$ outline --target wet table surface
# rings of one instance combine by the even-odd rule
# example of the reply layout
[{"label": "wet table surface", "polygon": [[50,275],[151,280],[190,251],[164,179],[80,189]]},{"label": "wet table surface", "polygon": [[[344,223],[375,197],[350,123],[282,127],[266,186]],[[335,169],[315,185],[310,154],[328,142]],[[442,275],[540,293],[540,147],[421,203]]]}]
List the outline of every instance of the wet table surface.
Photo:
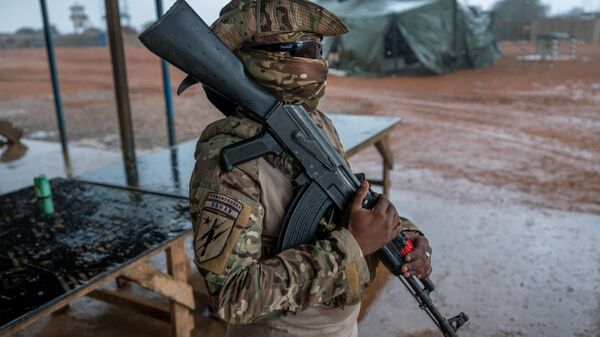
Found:
[{"label": "wet table surface", "polygon": [[53,215],[45,216],[40,213],[32,187],[1,196],[0,209],[0,332],[30,317],[98,280],[163,247],[192,229],[188,214],[188,202],[184,198],[167,196],[146,192],[132,191],[124,188],[108,187],[62,179],[52,179],[51,183],[55,210]]},{"label": "wet table surface", "polygon": [[[137,160],[137,180],[131,180],[128,184],[122,163],[110,166],[106,168],[90,172],[78,177],[84,180],[108,184],[136,186],[141,189],[188,197],[188,184],[195,162],[193,157],[197,140],[193,140],[176,145],[171,148],[158,151],[148,155],[140,156]],[[386,132],[390,132],[394,126],[401,122],[401,118],[395,117],[355,115],[329,114],[328,116],[332,121],[337,130],[344,148],[348,152]]]}]

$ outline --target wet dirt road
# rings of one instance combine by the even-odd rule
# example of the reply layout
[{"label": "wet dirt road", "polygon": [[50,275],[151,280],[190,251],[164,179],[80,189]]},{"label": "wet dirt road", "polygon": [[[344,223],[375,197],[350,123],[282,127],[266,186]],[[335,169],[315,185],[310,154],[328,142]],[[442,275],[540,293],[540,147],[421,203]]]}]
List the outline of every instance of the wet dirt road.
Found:
[{"label": "wet dirt road", "polygon": [[[368,114],[403,116],[404,122],[392,136],[392,148],[402,169],[428,169],[450,178],[462,178],[518,194],[521,201],[528,204],[566,210],[600,213],[600,60],[600,47],[597,52],[590,52],[588,60],[559,63],[520,63],[510,54],[490,69],[463,71],[439,77],[372,79],[331,78],[326,96],[328,100],[350,101],[361,107],[351,112]],[[430,181],[419,181],[430,186],[435,193],[435,184]],[[515,50],[505,47],[507,53]]]},{"label": "wet dirt road", "polygon": [[[491,69],[461,72],[435,78],[402,78],[381,80],[332,78],[327,98],[351,100],[360,106],[359,113],[402,116],[404,120],[392,137],[392,149],[396,157],[392,198],[397,206],[427,233],[434,251],[434,272],[432,279],[439,287],[433,297],[447,316],[463,310],[472,317],[461,336],[600,336],[600,178],[600,68],[591,69],[586,63],[536,64],[523,65],[507,57]],[[368,308],[360,325],[361,336],[434,336],[434,327],[397,280],[388,277],[381,291],[367,295]],[[353,159],[352,165],[377,177],[380,169],[372,165],[379,160],[376,153],[372,151]],[[598,55],[586,61],[597,64]]]},{"label": "wet dirt road", "polygon": [[[394,203],[426,232],[433,248],[433,273],[431,278],[438,288],[431,296],[444,314],[449,316],[464,311],[472,319],[461,330],[461,336],[600,336],[600,241],[600,216],[525,206],[509,201],[473,201],[459,197],[445,197],[425,192],[394,189],[392,195]],[[375,294],[363,319],[359,325],[360,336],[437,336],[435,327],[426,315],[419,310],[414,300],[396,279],[388,277],[382,289]],[[437,187],[444,189],[456,189],[496,192],[493,188],[470,182],[440,179]],[[416,170],[394,174],[395,181],[404,181],[434,174]]]}]

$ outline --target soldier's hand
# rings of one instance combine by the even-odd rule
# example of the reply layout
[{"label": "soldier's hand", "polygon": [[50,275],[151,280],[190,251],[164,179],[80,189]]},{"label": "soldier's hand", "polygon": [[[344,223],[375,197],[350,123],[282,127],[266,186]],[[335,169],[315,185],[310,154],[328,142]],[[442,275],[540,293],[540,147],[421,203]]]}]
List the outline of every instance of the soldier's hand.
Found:
[{"label": "soldier's hand", "polygon": [[347,227],[358,243],[364,255],[368,255],[378,250],[394,238],[399,235],[400,229],[398,216],[395,208],[384,195],[379,195],[375,205],[372,209],[366,209],[362,207],[362,203],[369,190],[369,185],[365,180],[359,188],[353,201],[347,210]]},{"label": "soldier's hand", "polygon": [[432,250],[427,240],[424,236],[414,233],[408,232],[404,232],[405,237],[413,242],[414,250],[406,255],[405,258],[406,263],[402,264],[401,271],[405,277],[409,277],[411,275],[415,275],[420,279],[429,277],[432,271],[431,262],[431,256]]}]

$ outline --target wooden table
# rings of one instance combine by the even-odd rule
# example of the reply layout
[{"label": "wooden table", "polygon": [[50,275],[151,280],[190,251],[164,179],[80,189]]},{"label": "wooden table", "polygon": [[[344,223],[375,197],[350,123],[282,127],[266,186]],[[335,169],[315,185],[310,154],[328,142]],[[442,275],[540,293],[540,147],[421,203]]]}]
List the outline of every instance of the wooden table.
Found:
[{"label": "wooden table", "polygon": [[[195,308],[193,291],[187,282],[189,271],[189,259],[185,256],[183,241],[191,232],[191,226],[187,217],[188,184],[194,165],[195,140],[137,158],[137,180],[128,183],[121,163],[79,176],[80,181],[53,180],[57,212],[70,215],[57,222],[37,217],[31,187],[1,197],[0,218],[0,243],[0,272],[2,282],[0,290],[0,337],[9,335],[85,295],[114,304],[130,308],[172,323],[173,337],[189,337],[194,324],[188,311]],[[389,135],[401,118],[348,115],[330,115],[349,158],[373,144],[383,157],[383,192],[389,194],[389,172],[393,166],[393,157],[388,144]],[[98,289],[104,282],[119,277],[129,279],[170,299],[170,307],[161,307],[152,302],[121,293]],[[19,274],[22,270],[25,274],[35,270],[46,277],[43,288],[37,283],[38,289],[46,288],[50,283],[52,291],[36,295],[35,290],[29,291],[33,304],[26,302],[18,309],[8,303],[20,281]],[[168,275],[147,264],[145,260],[165,250],[167,251]],[[110,249],[117,250],[116,258],[110,263],[82,266],[80,259],[86,256],[105,257]],[[6,241],[5,237],[12,237],[20,232],[25,245],[36,241],[35,249],[19,248],[22,242]],[[80,227],[85,225],[88,230],[92,229],[112,234],[106,237],[99,235],[86,236]],[[118,238],[126,238],[128,245],[139,248],[131,251],[119,251]],[[143,225],[137,224],[132,232],[124,231],[123,222],[134,218]],[[60,256],[71,256],[67,267],[61,265]],[[143,238],[147,233],[159,233],[152,240]],[[81,210],[88,210],[94,209],[91,217]],[[62,194],[59,185],[69,187]],[[30,288],[35,289],[36,282],[31,281]],[[36,255],[44,247],[42,256]],[[50,263],[47,269],[42,263]]]},{"label": "wooden table", "polygon": [[[194,324],[189,311],[195,308],[193,291],[188,283],[189,261],[185,254],[183,240],[192,233],[187,198],[162,195],[158,193],[133,191],[125,188],[103,186],[71,180],[53,179],[51,183],[56,213],[50,216],[43,216],[37,207],[33,187],[27,188],[1,196],[0,208],[0,336],[8,336],[85,295],[138,310],[172,323],[173,336],[189,336]],[[98,289],[103,283],[120,276],[166,297],[171,301],[168,307],[113,291]],[[150,257],[166,250],[167,254],[168,275],[144,262]]]},{"label": "wooden table", "polygon": [[[138,158],[137,165],[137,181],[131,183],[131,185],[144,190],[157,191],[164,193],[188,197],[188,184],[195,162],[193,156],[196,144],[196,139],[176,145],[172,148],[158,151]],[[384,194],[389,195],[390,185],[390,171],[393,167],[394,158],[389,145],[388,139],[395,126],[401,122],[401,118],[397,117],[331,114],[329,116],[338,131],[340,138],[348,157],[354,156],[368,147],[374,145],[382,157],[383,165],[382,179],[369,179],[370,183],[383,185]],[[81,175],[81,179],[107,184],[128,185],[122,163]]]},{"label": "wooden table", "polygon": [[389,145],[389,137],[395,126],[401,122],[401,118],[396,117],[333,114],[327,115],[332,121],[340,137],[348,158],[352,157],[368,147],[374,145],[382,157],[383,165],[382,180],[369,179],[371,184],[379,184],[383,186],[383,191],[386,196],[389,196],[390,188],[391,184],[390,179],[390,172],[393,168],[394,162],[394,158]]}]

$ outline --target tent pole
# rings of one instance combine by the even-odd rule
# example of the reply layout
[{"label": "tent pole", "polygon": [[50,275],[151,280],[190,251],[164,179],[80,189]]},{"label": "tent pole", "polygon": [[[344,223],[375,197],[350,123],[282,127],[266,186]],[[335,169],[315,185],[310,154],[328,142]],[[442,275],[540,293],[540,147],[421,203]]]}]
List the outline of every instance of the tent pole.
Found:
[{"label": "tent pole", "polygon": [[458,41],[457,43],[458,36],[458,32],[457,28],[458,22],[458,15],[457,10],[458,6],[457,1],[459,0],[452,0],[453,8],[453,49],[457,56],[459,52],[457,49],[458,49]]},{"label": "tent pole", "polygon": [[138,182],[133,128],[131,115],[131,111],[127,78],[125,54],[120,17],[119,4],[119,0],[105,0],[107,27],[112,64],[116,101],[124,166],[128,185],[136,186]]},{"label": "tent pole", "polygon": [[[165,103],[166,113],[167,127],[169,146],[173,146],[176,145],[176,134],[174,120],[174,112],[172,99],[171,86],[168,64],[165,60],[161,59],[161,64],[163,83],[163,87]],[[162,0],[155,0],[156,6],[157,18],[162,17],[163,13],[163,5]]]},{"label": "tent pole", "polygon": [[43,23],[43,28],[48,61],[53,93],[56,117],[58,126],[66,173],[67,177],[72,177],[73,173],[68,148],[68,140],[67,136],[60,88],[54,52],[54,48],[51,34],[51,27],[49,23],[46,0],[40,0],[40,4]]}]

